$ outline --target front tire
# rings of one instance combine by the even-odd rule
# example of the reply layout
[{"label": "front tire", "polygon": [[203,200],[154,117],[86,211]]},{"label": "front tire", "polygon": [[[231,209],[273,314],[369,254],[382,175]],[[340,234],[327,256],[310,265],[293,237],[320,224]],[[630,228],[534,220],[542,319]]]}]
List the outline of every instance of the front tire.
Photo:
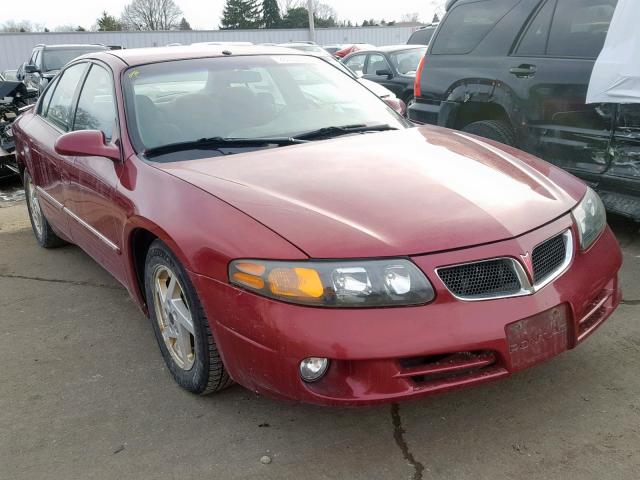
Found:
[{"label": "front tire", "polygon": [[45,249],[56,248],[64,245],[68,243],[56,235],[41,209],[37,190],[28,172],[24,172],[24,185],[25,193],[30,220],[34,234],[39,245]]},{"label": "front tire", "polygon": [[462,131],[490,139],[509,146],[516,146],[516,136],[512,126],[505,122],[498,120],[485,120],[471,123],[465,126]]},{"label": "front tire", "polygon": [[147,254],[145,266],[145,289],[150,318],[164,360],[175,381],[183,388],[193,393],[203,395],[219,391],[233,384],[226,370],[210,329],[209,324],[196,292],[186,272],[170,249],[161,241],[157,240],[152,243]]}]

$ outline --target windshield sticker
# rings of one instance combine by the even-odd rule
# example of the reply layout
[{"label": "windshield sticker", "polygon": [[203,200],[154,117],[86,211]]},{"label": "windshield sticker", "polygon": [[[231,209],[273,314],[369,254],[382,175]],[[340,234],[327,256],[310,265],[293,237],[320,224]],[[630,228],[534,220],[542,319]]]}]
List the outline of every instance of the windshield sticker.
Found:
[{"label": "windshield sticker", "polygon": [[138,70],[132,70],[128,75],[130,79],[134,79],[138,77],[140,73],[140,71]]}]

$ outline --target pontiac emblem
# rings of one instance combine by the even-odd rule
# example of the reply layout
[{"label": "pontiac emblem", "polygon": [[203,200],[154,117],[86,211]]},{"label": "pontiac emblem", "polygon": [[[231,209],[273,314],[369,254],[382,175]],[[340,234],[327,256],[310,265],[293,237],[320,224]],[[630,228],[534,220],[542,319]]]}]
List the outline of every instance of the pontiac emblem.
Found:
[{"label": "pontiac emblem", "polygon": [[532,284],[534,283],[534,279],[532,258],[530,252],[526,252],[525,254],[521,254],[520,257],[527,273],[529,279]]}]

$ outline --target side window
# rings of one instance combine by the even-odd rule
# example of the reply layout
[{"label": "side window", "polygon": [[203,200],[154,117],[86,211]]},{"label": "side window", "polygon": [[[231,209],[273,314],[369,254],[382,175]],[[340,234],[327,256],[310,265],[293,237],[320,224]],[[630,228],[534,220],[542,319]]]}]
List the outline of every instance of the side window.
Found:
[{"label": "side window", "polygon": [[47,112],[45,116],[49,121],[63,130],[68,131],[73,117],[73,104],[74,96],[81,78],[87,66],[86,62],[71,66],[63,72],[52,95]]},{"label": "side window", "polygon": [[111,140],[116,122],[116,109],[114,101],[112,80],[111,75],[108,71],[101,67],[94,64],[86,78],[80,94],[76,111],[73,130],[99,130],[103,132],[107,141]]},{"label": "side window", "polygon": [[563,0],[558,3],[552,24],[549,39],[547,54],[556,57],[567,57],[596,58],[602,50],[614,11],[618,0],[593,0],[586,2],[582,0]]},{"label": "side window", "polygon": [[37,53],[41,50],[33,50],[31,55],[27,63],[28,64],[35,64],[35,59],[37,55]]},{"label": "side window", "polygon": [[46,117],[50,101],[57,84],[57,77],[50,85],[46,90],[39,103],[38,112],[41,116]]},{"label": "side window", "polygon": [[416,31],[413,33],[407,43],[411,45],[428,45],[435,31],[435,27],[428,27]]},{"label": "side window", "polygon": [[364,67],[366,55],[355,55],[349,59],[345,64],[348,68],[358,75],[362,75],[364,72]]},{"label": "side window", "polygon": [[370,54],[368,62],[364,73],[368,75],[377,75],[377,71],[382,70],[390,70],[388,63],[383,55],[375,53],[377,54]]},{"label": "side window", "polygon": [[557,0],[548,0],[540,10],[527,29],[518,46],[517,51],[517,55],[532,56],[543,56],[546,52],[547,42],[551,21]]},{"label": "side window", "polygon": [[38,68],[42,68],[41,57],[42,59],[42,50],[38,50],[35,57],[34,63]]},{"label": "side window", "polygon": [[446,16],[437,36],[433,47],[432,54],[466,54],[472,51],[493,28],[520,0],[483,0],[471,3],[455,6]]}]

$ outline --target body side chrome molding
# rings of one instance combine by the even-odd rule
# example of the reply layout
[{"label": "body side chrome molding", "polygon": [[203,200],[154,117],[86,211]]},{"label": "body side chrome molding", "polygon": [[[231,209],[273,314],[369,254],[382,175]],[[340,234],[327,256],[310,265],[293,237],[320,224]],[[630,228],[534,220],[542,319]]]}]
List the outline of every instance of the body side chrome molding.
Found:
[{"label": "body side chrome molding", "polygon": [[37,192],[41,195],[50,203],[62,211],[64,208],[63,204],[61,203],[42,188],[40,186],[36,186],[36,188]]},{"label": "body side chrome molding", "polygon": [[70,210],[39,186],[36,187],[37,192],[55,206],[64,212],[104,243],[117,254],[120,254],[120,248],[96,229],[90,225]]},{"label": "body side chrome molding", "polygon": [[100,232],[93,227],[87,223],[66,207],[63,207],[63,211],[89,231],[104,243],[116,253],[120,255],[120,248],[111,241]]}]

